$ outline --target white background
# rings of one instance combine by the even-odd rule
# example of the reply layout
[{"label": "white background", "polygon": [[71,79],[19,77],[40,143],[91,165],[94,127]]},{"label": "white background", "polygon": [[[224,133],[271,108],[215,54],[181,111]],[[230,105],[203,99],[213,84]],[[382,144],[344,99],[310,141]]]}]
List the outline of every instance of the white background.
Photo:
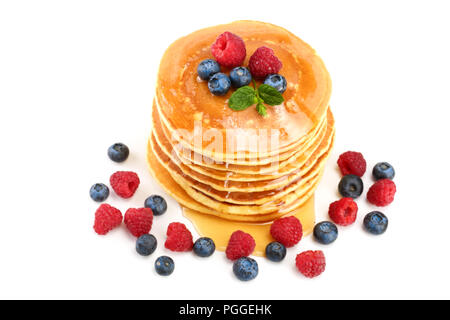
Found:
[{"label": "white background", "polygon": [[[449,33],[450,25],[448,1],[169,1],[0,1],[0,132],[1,136],[0,173],[0,298],[144,298],[148,299],[193,298],[253,299],[372,298],[450,298],[449,215],[448,137],[450,53]],[[156,217],[152,233],[160,240],[157,252],[147,258],[136,255],[134,240],[123,227],[103,237],[96,235],[92,228],[97,205],[89,198],[88,191],[93,182],[106,182],[115,170],[134,170],[140,175],[142,184],[132,200],[122,200],[113,194],[107,202],[123,210],[141,206],[148,195],[162,192],[147,171],[145,160],[146,141],[150,128],[150,112],[159,61],[166,47],[177,38],[197,29],[240,19],[254,19],[281,25],[311,44],[325,61],[333,80],[332,106],[336,119],[337,135],[336,146],[316,195],[317,220],[327,219],[327,206],[338,198],[336,187],[339,180],[336,161],[339,154],[348,150],[362,151],[368,162],[368,173],[377,161],[390,161],[395,167],[398,192],[394,204],[382,210],[390,219],[388,232],[378,237],[368,235],[361,228],[363,216],[374,208],[361,196],[358,220],[352,227],[340,228],[338,241],[329,246],[320,246],[309,237],[290,250],[284,262],[278,265],[257,257],[261,273],[254,281],[244,284],[233,277],[231,264],[219,251],[210,259],[200,259],[189,253],[175,254],[164,250],[165,230],[171,221],[182,221],[192,227],[181,215],[178,205],[168,197],[169,209],[164,216]],[[295,254],[308,249],[323,249],[327,259],[327,270],[318,278],[309,281],[294,269]],[[131,149],[131,157],[119,166],[106,157],[107,146],[118,141],[126,143]],[[174,274],[166,279],[157,275],[153,267],[155,257],[167,253],[177,262]],[[369,173],[364,178],[366,191],[372,181]]]}]

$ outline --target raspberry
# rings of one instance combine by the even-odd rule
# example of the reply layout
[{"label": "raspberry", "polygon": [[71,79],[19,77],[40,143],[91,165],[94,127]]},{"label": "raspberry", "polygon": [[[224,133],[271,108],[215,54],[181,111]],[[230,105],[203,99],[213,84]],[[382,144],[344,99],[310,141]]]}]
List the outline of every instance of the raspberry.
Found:
[{"label": "raspberry", "polygon": [[346,226],[351,224],[355,222],[357,215],[358,207],[355,201],[351,198],[343,198],[338,201],[331,203],[329,207],[329,215],[332,220],[337,224],[342,226]]},{"label": "raspberry", "polygon": [[301,253],[297,255],[296,260],[296,265],[299,271],[306,277],[311,278],[318,276],[325,270],[326,264],[325,257],[322,251],[319,250],[315,251],[306,251]]},{"label": "raspberry", "polygon": [[270,74],[277,74],[282,67],[282,63],[275,55],[273,50],[267,47],[262,47],[258,48],[250,58],[249,63],[249,68],[252,75],[256,78],[264,78]]},{"label": "raspberry", "polygon": [[130,198],[134,194],[140,183],[139,177],[136,173],[129,171],[119,171],[110,176],[110,183],[112,187],[116,194],[123,198]]},{"label": "raspberry", "polygon": [[227,67],[236,67],[242,65],[243,62],[246,56],[246,49],[244,41],[238,36],[229,32],[225,32],[219,36],[214,43],[211,48],[212,54],[220,65]]},{"label": "raspberry", "polygon": [[362,177],[366,170],[366,162],[362,154],[358,152],[348,151],[342,154],[341,154],[337,162],[341,172],[343,176],[350,174],[356,175]]},{"label": "raspberry", "polygon": [[291,247],[297,244],[302,238],[303,233],[302,232],[302,226],[301,222],[297,218],[293,216],[289,216],[275,220],[270,228],[270,232],[273,238],[287,247]]},{"label": "raspberry", "polygon": [[256,245],[255,241],[251,235],[240,230],[233,232],[229,240],[226,250],[226,255],[228,259],[232,260],[236,260],[242,257],[246,257],[252,253]]},{"label": "raspberry", "polygon": [[369,202],[377,206],[386,206],[393,202],[396,191],[396,187],[395,183],[391,180],[387,179],[381,179],[374,183],[370,188],[367,194],[367,198]]},{"label": "raspberry", "polygon": [[140,208],[136,209],[134,208],[130,208],[125,212],[124,222],[128,229],[135,237],[139,237],[144,234],[148,234],[151,230],[153,219],[153,214],[150,208]]},{"label": "raspberry", "polygon": [[170,250],[179,252],[188,251],[192,250],[193,244],[193,238],[191,233],[183,223],[174,222],[169,224],[167,231],[167,239],[165,243],[165,247]]},{"label": "raspberry", "polygon": [[95,213],[95,218],[94,229],[97,234],[101,235],[105,235],[111,230],[119,226],[122,222],[122,216],[121,212],[117,209],[113,207],[108,204],[102,204]]}]

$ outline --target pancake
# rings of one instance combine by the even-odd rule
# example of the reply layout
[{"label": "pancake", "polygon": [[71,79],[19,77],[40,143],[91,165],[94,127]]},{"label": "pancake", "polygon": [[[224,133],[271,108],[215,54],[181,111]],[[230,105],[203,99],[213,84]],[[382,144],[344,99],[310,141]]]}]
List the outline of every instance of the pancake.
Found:
[{"label": "pancake", "polygon": [[[259,174],[269,172],[273,162],[280,163],[284,163],[286,159],[291,161],[302,154],[305,149],[314,144],[314,141],[322,134],[325,129],[327,119],[325,117],[312,133],[305,140],[303,144],[297,146],[293,149],[285,152],[276,156],[268,157],[257,159],[253,158],[244,160],[240,159],[226,162],[216,160],[200,154],[179,144],[176,139],[174,139],[165,125],[161,123],[158,125],[159,129],[163,132],[165,137],[171,145],[174,145],[176,153],[182,161],[186,163],[191,163],[217,170],[227,171],[231,170],[245,174],[251,172],[254,166],[258,166],[260,170]],[[158,122],[160,119],[159,115],[154,118]],[[212,145],[216,142],[214,139],[210,144]]]},{"label": "pancake", "polygon": [[[231,233],[236,230],[248,232],[256,239],[256,254],[263,254],[265,246],[272,240],[269,230],[272,222],[281,217],[294,215],[302,222],[304,234],[310,233],[315,225],[314,193],[324,173],[325,165],[333,147],[335,135],[335,121],[329,106],[331,91],[331,79],[322,61],[310,46],[285,29],[267,23],[252,21],[239,21],[199,30],[175,41],[164,53],[159,68],[151,116],[152,127],[147,146],[147,160],[150,172],[163,189],[182,206],[184,216],[191,220],[199,233],[214,239],[218,250],[224,250]],[[248,66],[249,58],[256,49],[262,46],[270,47],[283,64],[280,74],[286,78],[287,88],[283,94],[284,102],[276,106],[267,106],[267,116],[259,116],[254,105],[242,111],[232,110],[228,105],[228,101],[235,88],[223,96],[216,96],[210,93],[206,82],[197,76],[197,67],[202,60],[213,59],[210,48],[216,37],[227,31],[234,33],[243,39],[248,53],[242,66]],[[228,74],[231,70],[221,66],[221,72]],[[263,82],[256,80],[253,85],[258,86]]]},{"label": "pancake", "polygon": [[[286,178],[283,185],[283,179],[276,179],[276,183],[271,187],[270,181],[266,181],[262,189],[251,188],[252,184],[248,183],[249,188],[244,192],[238,188],[238,193],[227,187],[216,189],[214,185],[215,180],[210,178],[206,183],[201,182],[196,176],[191,176],[180,168],[182,164],[172,161],[168,152],[163,153],[153,134],[151,140],[155,153],[164,166],[172,173],[180,176],[174,179],[182,181],[182,185],[191,186],[195,189],[217,200],[238,204],[263,204],[268,200],[268,196],[273,201],[301,186],[317,173],[317,169],[312,169],[315,164],[319,169],[321,166],[315,162],[328,150],[334,128],[332,127],[327,130],[328,136],[320,145],[317,151],[305,161],[306,165],[301,168],[293,179]],[[329,122],[332,123],[332,116]]]},{"label": "pancake", "polygon": [[[260,191],[269,190],[282,187],[300,177],[302,173],[300,169],[298,169],[291,173],[278,178],[262,180],[256,179],[252,181],[249,180],[245,181],[221,180],[200,173],[192,169],[188,166],[182,163],[174,153],[170,153],[166,148],[161,145],[155,133],[151,136],[162,150],[179,168],[184,174],[202,183],[211,185],[215,190],[230,191]],[[250,176],[249,174],[248,179],[259,177],[260,176]],[[311,152],[315,151],[315,149],[310,151]]]},{"label": "pancake", "polygon": [[[210,194],[205,194],[205,190],[198,190],[200,183],[182,174],[170,159],[161,152],[154,150],[160,148],[156,145],[152,144],[152,139],[150,143],[153,154],[176,182],[193,198],[199,202],[222,213],[235,214],[256,214],[272,212],[278,210],[281,205],[288,205],[303,195],[304,191],[316,182],[323,166],[317,165],[313,172],[312,179],[301,179],[301,187],[288,189],[283,192],[276,192],[267,197],[265,195],[263,191],[263,198],[259,200],[260,195],[256,193],[247,196],[250,202],[257,205],[232,205],[231,199],[223,199],[224,202],[218,201],[212,198]],[[328,157],[330,148],[327,153],[323,155],[319,158],[318,162],[323,164]]]},{"label": "pancake", "polygon": [[[185,163],[192,163],[203,167],[221,171],[231,171],[242,174],[269,174],[274,171],[274,168],[279,168],[283,167],[303,154],[307,148],[308,148],[316,142],[318,138],[322,136],[326,129],[327,119],[325,118],[320,124],[317,129],[309,139],[302,145],[293,150],[287,152],[281,155],[268,158],[264,158],[261,162],[255,159],[248,160],[244,165],[242,162],[237,163],[229,162],[223,163],[201,155],[177,144],[174,150],[180,159]],[[161,127],[167,140],[170,138],[168,131],[162,124]]]},{"label": "pancake", "polygon": [[[260,175],[248,175],[246,181],[234,181],[230,179],[216,179],[209,174],[204,174],[197,171],[192,167],[198,167],[198,165],[186,164],[179,159],[175,152],[171,152],[172,147],[160,130],[161,129],[156,123],[153,129],[153,135],[162,151],[175,163],[184,174],[203,183],[210,184],[214,188],[218,190],[229,191],[238,191],[247,190],[260,191],[278,188],[300,177],[305,171],[299,170],[306,162],[310,158],[315,158],[322,153],[329,142],[334,123],[331,112],[327,120],[328,127],[321,135],[320,140],[312,146],[298,158],[289,161],[290,171],[284,170],[281,177],[274,177],[272,180],[267,177],[263,180],[260,179]],[[233,171],[228,171],[227,175],[233,175]]]},{"label": "pancake", "polygon": [[[200,145],[195,145],[193,134],[180,137],[180,143],[187,148],[218,161],[230,159],[261,158],[273,156],[291,149],[319,124],[326,114],[331,92],[331,79],[322,61],[310,46],[288,31],[280,27],[265,23],[253,21],[238,21],[233,23],[203,29],[181,38],[173,43],[163,55],[158,73],[156,99],[162,122],[166,125],[170,132],[182,129],[189,133],[194,133],[195,122],[200,122],[204,130],[214,129],[221,134],[223,143],[220,150],[208,150],[208,141],[202,141]],[[267,46],[273,49],[276,55],[283,63],[282,73],[289,85],[284,95],[285,102],[278,106],[268,108],[268,117],[259,116],[254,107],[238,112],[228,108],[228,102],[231,92],[221,97],[211,95],[205,83],[198,80],[196,69],[199,62],[205,59],[211,58],[210,47],[219,34],[226,31],[236,33],[244,40],[249,53],[254,52],[258,47]],[[242,148],[227,150],[227,146],[233,145],[235,141],[246,139],[247,135],[240,133],[247,130],[251,132],[260,129],[281,131],[278,147],[262,152],[254,152],[247,142]],[[238,128],[241,132],[233,134],[233,130]],[[257,137],[259,146],[265,144]],[[243,64],[248,65],[249,54]]]},{"label": "pancake", "polygon": [[[266,157],[238,159],[228,159],[224,162],[222,159],[212,158],[200,154],[178,142],[180,138],[179,134],[184,132],[184,130],[173,131],[171,132],[161,117],[156,101],[154,101],[152,115],[153,121],[153,125],[160,127],[167,139],[172,145],[176,145],[176,150],[179,156],[187,162],[192,162],[196,164],[220,170],[225,170],[232,169],[238,171],[249,170],[248,166],[269,164],[275,161],[280,161],[292,158],[295,155],[301,154],[303,150],[302,148],[309,146],[313,143],[312,139],[316,137],[324,127],[327,119],[326,114],[317,126],[289,149],[283,152],[273,156]],[[212,135],[207,139],[211,146],[215,145],[216,139],[221,139],[221,136]],[[256,149],[260,148],[254,140],[250,146],[252,146]],[[267,132],[269,141],[268,143],[270,148],[270,140],[269,136],[270,132]],[[225,169],[223,163],[227,165]]]},{"label": "pancake", "polygon": [[279,199],[286,194],[302,186],[317,175],[316,170],[307,176],[298,178],[286,187],[263,191],[255,192],[238,192],[222,191],[216,190],[209,185],[200,182],[182,173],[182,171],[166,156],[162,152],[158,146],[154,144],[154,140],[152,139],[150,144],[155,154],[160,162],[169,172],[174,180],[178,182],[183,188],[192,188],[214,200],[231,204],[264,204],[270,201],[274,201]]},{"label": "pancake", "polygon": [[277,211],[264,214],[254,214],[250,215],[244,214],[232,214],[222,213],[210,208],[194,199],[174,180],[172,178],[170,174],[158,161],[151,148],[148,148],[147,159],[150,172],[155,179],[162,188],[179,203],[183,206],[199,213],[215,216],[226,220],[244,222],[255,223],[270,222],[278,218],[285,216],[289,216],[295,210],[302,206],[313,194],[318,183],[305,193],[304,197],[300,198],[294,203],[287,207],[280,206]]}]

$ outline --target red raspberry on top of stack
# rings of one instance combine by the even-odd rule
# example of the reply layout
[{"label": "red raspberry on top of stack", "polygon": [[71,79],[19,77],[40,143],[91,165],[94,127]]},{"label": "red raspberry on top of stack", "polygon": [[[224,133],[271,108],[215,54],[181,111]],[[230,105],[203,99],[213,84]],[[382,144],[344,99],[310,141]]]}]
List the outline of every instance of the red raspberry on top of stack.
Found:
[{"label": "red raspberry on top of stack", "polygon": [[225,32],[220,35],[213,44],[211,48],[212,54],[218,63],[223,66],[233,68],[242,65],[243,62],[246,56],[246,49],[244,41],[238,36],[230,32]]},{"label": "red raspberry on top of stack", "polygon": [[267,47],[263,46],[263,47],[258,48],[250,58],[249,63],[249,68],[252,75],[256,78],[262,79],[271,74],[276,74],[280,71],[282,67],[282,63],[275,55],[274,51]]}]

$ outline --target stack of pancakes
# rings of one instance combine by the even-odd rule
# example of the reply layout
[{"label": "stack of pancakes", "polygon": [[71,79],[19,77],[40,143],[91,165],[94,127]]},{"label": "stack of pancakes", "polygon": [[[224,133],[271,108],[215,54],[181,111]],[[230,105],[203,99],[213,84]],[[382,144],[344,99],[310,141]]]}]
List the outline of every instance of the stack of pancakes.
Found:
[{"label": "stack of pancakes", "polygon": [[[311,47],[285,29],[266,23],[251,21],[239,21],[233,23],[200,30],[178,40],[168,48],[161,61],[152,113],[152,131],[148,147],[148,160],[151,172],[164,189],[184,207],[200,215],[211,215],[227,221],[238,221],[242,223],[266,223],[282,216],[294,214],[311,199],[320,180],[334,140],[334,121],[329,105],[331,82],[324,64]],[[213,58],[209,49],[217,36],[226,31],[235,33],[245,41],[248,55],[243,65],[248,65],[249,56],[260,46],[269,46],[284,65],[280,72],[286,79],[289,86],[283,94],[284,101],[281,105],[267,108],[267,117],[260,116],[254,106],[242,111],[234,111],[228,107],[228,100],[233,90],[221,98],[210,93],[206,83],[198,78],[196,68],[203,59]],[[314,220],[314,216],[304,217]],[[304,225],[312,222],[303,221]]]}]

